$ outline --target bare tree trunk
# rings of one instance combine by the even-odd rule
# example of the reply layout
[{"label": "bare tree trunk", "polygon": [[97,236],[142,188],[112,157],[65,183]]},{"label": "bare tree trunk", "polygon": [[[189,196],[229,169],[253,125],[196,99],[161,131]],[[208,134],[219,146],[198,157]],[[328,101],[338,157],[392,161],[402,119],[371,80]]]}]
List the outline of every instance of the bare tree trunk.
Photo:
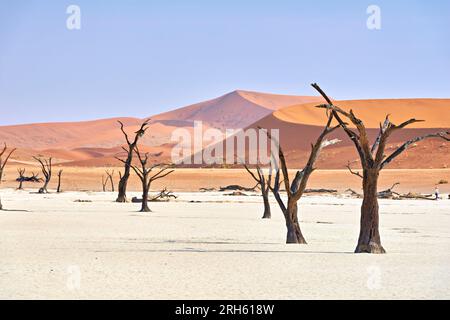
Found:
[{"label": "bare tree trunk", "polygon": [[59,170],[58,173],[58,180],[57,189],[57,193],[60,193],[61,191],[61,178],[63,170]]},{"label": "bare tree trunk", "polygon": [[128,157],[125,165],[124,172],[124,173],[122,177],[119,182],[118,189],[118,196],[116,200],[116,202],[118,202],[122,203],[127,202],[126,191],[127,187],[128,179],[130,175],[131,161],[133,159],[128,160]]},{"label": "bare tree trunk", "polygon": [[307,244],[307,243],[302,234],[299,223],[297,214],[298,210],[297,202],[295,201],[288,202],[286,225],[287,229],[287,236],[286,243],[289,244]]},{"label": "bare tree trunk", "polygon": [[44,183],[43,187],[40,188],[38,192],[42,194],[44,193],[48,193],[47,187],[48,187],[49,180],[46,179]]},{"label": "bare tree trunk", "polygon": [[148,128],[148,123],[149,119],[143,122],[139,130],[135,132],[135,136],[134,140],[130,140],[127,133],[125,132],[123,123],[119,120],[120,128],[125,138],[127,144],[129,149],[123,148],[127,153],[127,157],[125,161],[117,157],[115,158],[120,161],[124,164],[124,174],[120,176],[120,179],[118,187],[118,196],[116,202],[122,203],[127,202],[126,192],[128,180],[130,176],[130,171],[132,167],[132,162],[134,149],[137,145],[138,141],[145,133]]},{"label": "bare tree trunk", "polygon": [[264,213],[262,218],[265,219],[271,219],[271,210],[269,200],[269,189],[264,190],[263,188],[262,190],[262,194],[264,206]]},{"label": "bare tree trunk", "polygon": [[[111,192],[115,192],[114,179],[113,181],[114,171],[113,169],[111,173],[109,170],[104,171],[106,172],[107,176],[107,180],[109,180],[111,185]],[[106,182],[107,184],[107,181]]]},{"label": "bare tree trunk", "polygon": [[140,212],[152,212],[148,206],[148,194],[149,190],[147,181],[145,178],[143,182],[142,181],[143,187],[142,204],[142,206]]},{"label": "bare tree trunk", "polygon": [[44,193],[48,193],[47,188],[52,176],[52,160],[51,156],[48,160],[46,159],[42,159],[38,157],[32,157],[37,161],[38,161],[41,167],[42,172],[45,178],[44,186],[40,188],[38,192],[42,194]]},{"label": "bare tree trunk", "polygon": [[376,169],[366,169],[363,173],[363,184],[364,196],[361,208],[360,231],[358,243],[354,253],[371,253],[380,254],[385,253],[385,251],[381,244],[381,241],[379,231],[379,211],[377,185],[379,173],[379,169],[375,168]]}]

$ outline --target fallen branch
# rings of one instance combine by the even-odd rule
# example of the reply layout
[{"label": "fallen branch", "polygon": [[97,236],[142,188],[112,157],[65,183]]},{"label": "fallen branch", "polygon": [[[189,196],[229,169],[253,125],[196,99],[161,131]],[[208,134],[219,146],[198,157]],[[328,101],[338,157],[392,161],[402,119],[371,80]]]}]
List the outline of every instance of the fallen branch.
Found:
[{"label": "fallen branch", "polygon": [[338,192],[338,190],[332,189],[305,189],[304,193],[329,193],[334,194]]},{"label": "fallen branch", "polygon": [[229,185],[225,187],[220,187],[219,191],[223,192],[224,191],[245,191],[249,192],[251,191],[255,191],[258,185],[258,184],[251,188],[249,188],[243,187],[239,185]]},{"label": "fallen branch", "polygon": [[216,191],[216,189],[214,188],[205,188],[203,187],[198,189],[200,190],[198,191],[203,192],[209,192]]}]

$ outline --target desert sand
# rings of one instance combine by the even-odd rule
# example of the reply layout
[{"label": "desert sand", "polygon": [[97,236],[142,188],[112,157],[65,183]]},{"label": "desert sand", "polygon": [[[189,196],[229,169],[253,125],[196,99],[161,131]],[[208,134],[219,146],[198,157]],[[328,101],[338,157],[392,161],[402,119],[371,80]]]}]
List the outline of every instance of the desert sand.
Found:
[{"label": "desert sand", "polygon": [[[196,192],[203,188],[218,188],[229,185],[236,184],[247,187],[253,187],[256,183],[244,169],[217,169],[176,168],[174,173],[162,180],[158,180],[150,187],[154,191],[160,190],[165,187],[174,191]],[[380,176],[379,189],[384,190],[396,183],[401,183],[394,190],[405,193],[416,192],[427,194],[434,192],[434,187],[439,181],[444,180],[450,182],[450,169],[413,169],[384,169]],[[119,180],[119,171],[123,171],[123,167],[61,167],[55,166],[53,170],[63,169],[62,182],[62,189],[66,191],[102,191],[102,175],[105,175],[105,170],[114,171],[114,179],[116,188]],[[314,172],[308,183],[308,188],[322,188],[335,189],[342,193],[349,188],[361,192],[361,179],[351,174],[346,170],[319,170]],[[6,168],[1,187],[17,188],[19,183],[15,181],[18,175],[16,169],[22,167],[26,168],[26,175],[31,175],[31,172],[40,173],[40,169],[35,165],[22,166],[11,161]],[[135,174],[131,174],[127,189],[131,191],[141,191],[140,181]],[[24,183],[25,188],[37,191],[42,183]],[[450,184],[444,184],[440,186],[442,192],[450,193]],[[56,189],[57,181],[56,175],[50,182],[50,188]],[[297,171],[290,169],[290,173],[293,177]],[[106,186],[110,191],[110,184]]]},{"label": "desert sand", "polygon": [[[154,212],[145,214],[138,213],[139,204],[119,204],[113,202],[114,193],[72,192],[43,195],[3,188],[0,192],[4,206],[9,210],[0,212],[0,298],[7,299],[92,299],[96,298],[147,299],[404,299],[448,299],[450,295],[450,200],[435,201],[405,200],[380,200],[382,242],[388,253],[384,255],[352,254],[358,235],[359,209],[361,200],[327,196],[308,196],[301,199],[300,215],[301,223],[308,245],[286,245],[284,220],[273,199],[271,199],[273,219],[261,220],[262,206],[258,195],[232,197],[217,193],[180,193],[177,200],[166,203],[149,203]],[[74,200],[93,201],[81,203]]]}]

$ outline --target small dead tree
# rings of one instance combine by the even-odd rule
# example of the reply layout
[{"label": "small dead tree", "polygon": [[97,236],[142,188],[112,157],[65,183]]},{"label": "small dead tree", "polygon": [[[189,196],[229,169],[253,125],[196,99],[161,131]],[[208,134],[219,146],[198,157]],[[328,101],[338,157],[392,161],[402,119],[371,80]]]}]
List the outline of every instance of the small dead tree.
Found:
[{"label": "small dead tree", "polygon": [[3,157],[6,153],[8,148],[6,144],[5,142],[3,148],[0,152],[0,184],[3,178],[4,170],[11,156],[17,149],[15,148],[11,149],[4,160],[3,161]]},{"label": "small dead tree", "polygon": [[[140,164],[140,166],[133,165],[131,166],[140,179],[142,184],[142,204],[140,212],[151,212],[148,206],[148,195],[150,188],[152,182],[165,177],[175,170],[170,170],[172,167],[172,165],[166,164],[155,164],[148,167],[149,152],[142,155],[137,146],[133,147],[135,152],[138,157]],[[152,174],[152,173],[156,168],[157,172]],[[124,159],[120,161],[125,162]]]},{"label": "small dead tree", "polygon": [[38,192],[41,193],[48,193],[48,192],[47,188],[52,176],[52,159],[51,157],[47,159],[42,159],[39,157],[32,157],[37,161],[38,161],[41,167],[41,170],[43,174],[45,179],[44,181],[44,185],[40,188]]},{"label": "small dead tree", "polygon": [[261,195],[263,199],[264,208],[264,212],[262,218],[263,219],[271,219],[271,210],[269,200],[269,193],[271,184],[272,176],[272,166],[269,170],[267,177],[262,170],[259,165],[256,165],[256,171],[257,175],[254,174],[244,162],[243,163],[246,170],[257,183],[261,191]]},{"label": "small dead tree", "polygon": [[111,187],[111,192],[115,192],[115,188],[113,178],[114,174],[114,170],[113,169],[111,173],[109,170],[105,170],[105,172],[107,176],[106,183],[109,179]]},{"label": "small dead tree", "polygon": [[139,130],[135,132],[135,136],[133,140],[130,140],[128,135],[124,129],[124,124],[120,121],[118,121],[121,130],[125,138],[127,144],[127,148],[123,147],[122,148],[127,154],[126,161],[116,157],[116,159],[124,163],[124,172],[119,182],[118,191],[118,196],[115,202],[127,202],[126,193],[127,185],[130,174],[131,167],[132,163],[134,150],[137,145],[138,141],[145,133],[148,128],[148,123],[150,119],[143,121]]},{"label": "small dead tree", "polygon": [[19,185],[17,189],[19,190],[23,190],[23,183],[25,179],[24,174],[26,170],[25,168],[18,168],[17,171],[19,175],[19,177],[15,180],[19,182]]},{"label": "small dead tree", "polygon": [[[380,171],[404,151],[412,144],[428,138],[440,138],[450,141],[448,131],[430,134],[414,138],[404,143],[388,156],[385,153],[386,145],[392,133],[422,120],[410,119],[398,125],[393,124],[389,119],[389,114],[385,119],[383,124],[380,123],[380,128],[379,133],[372,145],[370,145],[366,129],[363,122],[355,116],[352,110],[347,112],[332,103],[332,102],[317,84],[312,85],[328,103],[317,107],[325,108],[331,112],[345,132],[354,144],[359,155],[362,168],[362,174],[358,173],[353,173],[362,178],[363,192],[363,200],[361,208],[360,231],[358,242],[354,253],[386,253],[381,243],[379,228],[378,181]],[[342,116],[349,120],[356,127],[357,131],[351,130],[341,118]]]},{"label": "small dead tree", "polygon": [[[305,192],[309,178],[315,169],[315,163],[318,158],[320,153],[323,148],[341,142],[338,139],[326,140],[325,137],[339,127],[339,125],[332,127],[333,114],[330,114],[324,129],[312,146],[310,155],[306,165],[300,172],[298,170],[291,184],[284,153],[278,141],[276,141],[268,134],[269,138],[276,143],[279,154],[279,167],[275,174],[274,185],[271,189],[284,215],[287,229],[287,236],[286,243],[291,244],[305,244],[307,243],[302,234],[298,218],[298,202]],[[283,181],[288,199],[286,205],[280,195],[280,186]],[[284,180],[280,182],[280,169]]]},{"label": "small dead tree", "polygon": [[108,178],[104,178],[106,177],[103,175],[102,175],[102,188],[103,192],[106,192],[106,186],[108,182]]},{"label": "small dead tree", "polygon": [[58,172],[57,176],[58,176],[57,192],[58,193],[62,192],[61,191],[61,178],[63,171],[61,168]]},{"label": "small dead tree", "polygon": [[[6,143],[5,143],[3,148],[1,152],[0,150],[0,184],[1,184],[5,167],[12,154],[16,151],[16,148],[11,149],[5,159],[4,161],[3,159],[3,155],[6,154],[8,148],[7,147]],[[1,199],[0,200],[0,210],[2,210],[2,206]]]}]

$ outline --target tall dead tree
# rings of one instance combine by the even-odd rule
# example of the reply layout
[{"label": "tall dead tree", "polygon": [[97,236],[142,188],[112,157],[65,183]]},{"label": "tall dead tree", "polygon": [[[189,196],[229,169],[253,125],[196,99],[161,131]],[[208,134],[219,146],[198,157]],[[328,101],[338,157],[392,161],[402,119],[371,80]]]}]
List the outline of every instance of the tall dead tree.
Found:
[{"label": "tall dead tree", "polygon": [[272,177],[272,166],[269,170],[267,177],[265,175],[263,171],[258,164],[256,167],[256,176],[249,168],[244,162],[243,164],[246,170],[257,183],[261,191],[261,195],[263,199],[264,208],[264,212],[262,218],[265,219],[271,219],[271,210],[269,200],[269,195]]},{"label": "tall dead tree", "polygon": [[23,190],[23,182],[25,179],[24,174],[26,170],[25,168],[18,168],[17,171],[19,175],[20,176],[16,179],[19,183],[19,185],[17,189],[19,190]]},{"label": "tall dead tree", "polygon": [[[16,148],[11,149],[5,159],[3,161],[3,157],[6,153],[8,148],[6,144],[5,142],[3,149],[0,152],[0,184],[1,184],[4,172],[4,170],[11,156],[16,150]],[[1,199],[0,200],[0,210],[2,210],[2,206]]]},{"label": "tall dead tree", "polygon": [[119,182],[118,191],[118,196],[115,202],[127,202],[126,193],[127,185],[130,174],[131,167],[132,163],[134,150],[137,145],[138,141],[145,133],[148,128],[148,123],[150,119],[143,121],[139,130],[135,132],[135,136],[133,140],[130,140],[128,135],[125,130],[122,122],[118,121],[121,130],[125,138],[127,144],[127,148],[124,147],[122,148],[127,154],[126,160],[122,160],[117,157],[115,158],[124,163],[124,172]]},{"label": "tall dead tree", "polygon": [[51,157],[47,159],[42,159],[39,157],[32,157],[37,161],[38,161],[41,167],[41,170],[43,174],[45,179],[44,181],[44,185],[40,188],[38,192],[41,193],[48,193],[48,192],[47,188],[52,176],[52,159]]},{"label": "tall dead tree", "polygon": [[[138,157],[141,166],[132,165],[132,169],[133,169],[140,179],[142,184],[142,204],[140,212],[151,212],[148,206],[148,195],[150,188],[152,182],[165,177],[175,170],[170,170],[172,167],[172,165],[166,164],[155,164],[150,166],[148,165],[149,153],[142,155],[137,146],[134,147],[135,152]],[[120,160],[123,162],[125,160]]]},{"label": "tall dead tree", "polygon": [[[362,169],[362,174],[354,172],[354,174],[362,178],[363,194],[363,200],[361,208],[360,231],[358,242],[354,253],[386,253],[381,243],[379,228],[378,181],[380,171],[390,163],[411,145],[422,140],[429,138],[440,138],[450,141],[449,137],[450,131],[440,132],[417,137],[407,141],[389,155],[385,155],[385,149],[391,134],[409,125],[423,120],[410,119],[398,125],[393,124],[389,119],[389,115],[385,118],[384,123],[380,124],[380,130],[373,144],[371,145],[368,138],[367,131],[362,121],[356,117],[351,109],[348,113],[333,103],[317,84],[312,85],[323,97],[328,103],[317,107],[330,110],[345,132],[354,144],[360,158]],[[341,118],[341,116],[345,117],[355,126],[357,131],[351,130],[345,122]]]},{"label": "tall dead tree", "polygon": [[61,178],[63,171],[61,168],[58,172],[57,176],[58,176],[57,192],[58,193],[62,192],[61,191]]},{"label": "tall dead tree", "polygon": [[[276,143],[279,155],[279,167],[276,173],[273,187],[271,186],[272,191],[284,215],[287,229],[287,234],[286,243],[291,244],[305,244],[307,243],[302,234],[298,218],[298,202],[305,192],[309,178],[315,169],[315,163],[318,158],[320,153],[323,148],[338,143],[339,139],[327,140],[324,138],[340,126],[332,126],[333,114],[329,114],[325,127],[314,144],[312,144],[309,158],[305,166],[302,170],[297,172],[291,184],[284,153],[278,141],[276,141],[268,134],[269,138]],[[280,195],[280,186],[283,182],[288,197],[286,205]],[[280,181],[280,169],[283,176],[283,181]]]}]

